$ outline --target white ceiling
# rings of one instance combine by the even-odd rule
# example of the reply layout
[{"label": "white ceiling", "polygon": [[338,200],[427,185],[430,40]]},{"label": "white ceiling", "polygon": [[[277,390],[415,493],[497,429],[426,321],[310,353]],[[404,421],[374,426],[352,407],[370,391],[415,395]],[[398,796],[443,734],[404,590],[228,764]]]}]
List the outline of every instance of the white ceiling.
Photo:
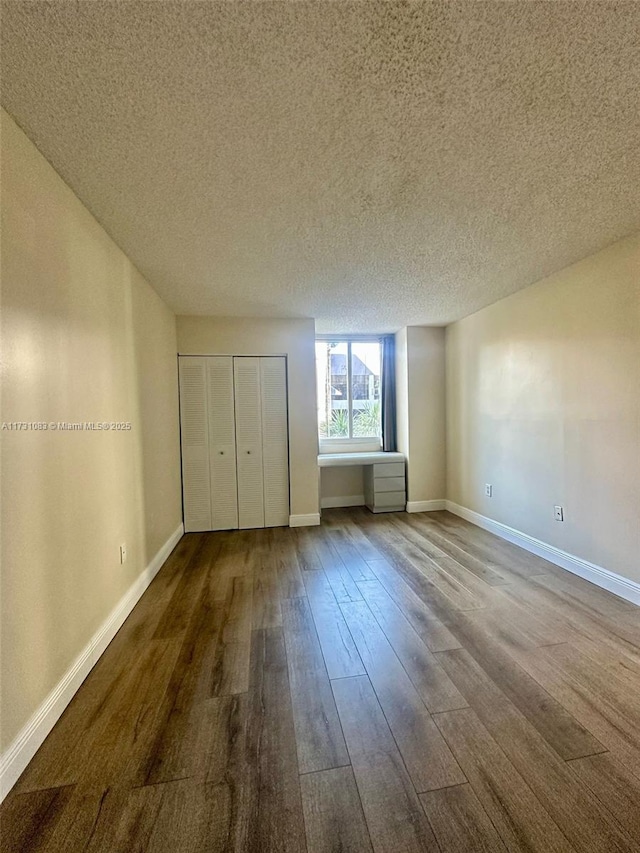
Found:
[{"label": "white ceiling", "polygon": [[615,2],[409,3],[385,2],[54,2],[3,2],[2,103],[176,313],[316,317],[320,331],[390,331],[407,324],[442,324],[466,315],[601,248],[640,227],[640,108],[640,4]]}]

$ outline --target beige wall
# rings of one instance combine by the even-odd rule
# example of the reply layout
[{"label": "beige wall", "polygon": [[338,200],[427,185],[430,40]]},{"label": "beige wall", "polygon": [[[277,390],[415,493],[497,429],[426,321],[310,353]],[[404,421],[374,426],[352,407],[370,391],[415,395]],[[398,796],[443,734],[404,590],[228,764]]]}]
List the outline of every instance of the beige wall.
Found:
[{"label": "beige wall", "polygon": [[177,318],[178,352],[184,355],[288,355],[288,377],[291,515],[302,515],[319,513],[317,463],[318,445],[316,413],[315,354],[315,322],[310,319],[274,319],[183,316]]},{"label": "beige wall", "polygon": [[410,503],[444,499],[446,486],[445,407],[445,332],[444,328],[410,326],[400,331],[396,336],[396,366],[398,421],[398,449],[407,456],[407,499]]},{"label": "beige wall", "polygon": [[[447,328],[448,464],[448,499],[628,578],[640,582],[640,238],[636,236],[624,240]],[[565,506],[565,522],[554,522],[553,509],[556,504]],[[484,497],[484,483],[493,484],[493,498]]]},{"label": "beige wall", "polygon": [[[173,315],[6,113],[2,113],[2,422],[132,422],[131,432],[1,431],[2,559],[2,749],[7,746],[52,689],[161,546],[181,523],[175,322]],[[119,544],[127,543],[128,561],[120,566]]]},{"label": "beige wall", "polygon": [[135,391],[140,429],[136,432],[142,477],[143,523],[145,550],[143,564],[148,564],[182,520],[181,476],[177,379],[177,345],[175,316],[135,268],[131,267],[132,287],[133,346],[135,361]]},{"label": "beige wall", "polygon": [[[331,501],[331,506],[364,505],[364,469],[362,465],[327,467],[320,469],[321,485],[321,501]],[[348,499],[360,498],[357,504]]]}]

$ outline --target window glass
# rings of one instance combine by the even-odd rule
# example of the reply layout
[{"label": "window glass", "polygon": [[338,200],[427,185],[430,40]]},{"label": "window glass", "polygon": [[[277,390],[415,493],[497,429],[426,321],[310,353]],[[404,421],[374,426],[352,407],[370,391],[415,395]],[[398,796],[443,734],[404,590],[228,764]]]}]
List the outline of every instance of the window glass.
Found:
[{"label": "window glass", "polygon": [[379,342],[352,342],[351,347],[351,357],[353,437],[376,437],[381,435],[380,394],[381,367],[380,346]]},{"label": "window glass", "polygon": [[318,429],[320,438],[349,440],[354,438],[381,437],[380,398],[381,368],[380,343],[374,342],[335,340],[316,342],[316,353]]}]

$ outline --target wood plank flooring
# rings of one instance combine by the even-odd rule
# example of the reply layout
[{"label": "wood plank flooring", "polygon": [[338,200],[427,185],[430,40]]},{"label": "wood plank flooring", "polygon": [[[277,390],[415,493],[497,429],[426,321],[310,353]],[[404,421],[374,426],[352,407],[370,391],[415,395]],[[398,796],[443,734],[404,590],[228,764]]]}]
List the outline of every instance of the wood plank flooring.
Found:
[{"label": "wood plank flooring", "polygon": [[183,538],[1,807],[1,851],[55,851],[95,853],[233,851],[240,853],[491,853],[620,853],[640,850],[640,609],[448,513],[375,515],[356,509],[325,511],[321,527],[187,535]]}]

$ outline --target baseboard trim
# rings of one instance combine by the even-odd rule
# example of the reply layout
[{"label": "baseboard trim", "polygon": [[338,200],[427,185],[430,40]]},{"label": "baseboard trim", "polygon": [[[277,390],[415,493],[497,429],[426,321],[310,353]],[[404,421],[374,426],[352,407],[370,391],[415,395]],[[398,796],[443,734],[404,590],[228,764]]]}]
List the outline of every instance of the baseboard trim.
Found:
[{"label": "baseboard trim", "polygon": [[182,522],[124,595],[66,672],[0,758],[0,802],[5,798],[41,745],[91,670],[150,584],[183,534]]},{"label": "baseboard trim", "polygon": [[446,509],[446,501],[443,499],[434,499],[436,500],[420,501],[409,501],[406,505],[406,511],[410,513],[428,512],[435,511],[440,511]]},{"label": "baseboard trim", "polygon": [[359,506],[365,506],[365,500],[364,495],[353,495],[351,496],[331,497],[321,498],[321,508],[333,508]]},{"label": "baseboard trim", "polygon": [[320,524],[320,513],[309,513],[311,514],[289,515],[289,526],[292,527],[315,526]]},{"label": "baseboard trim", "polygon": [[541,541],[531,536],[450,501],[446,501],[446,509],[456,515],[559,566],[564,569],[640,607],[640,584],[597,565]]}]

